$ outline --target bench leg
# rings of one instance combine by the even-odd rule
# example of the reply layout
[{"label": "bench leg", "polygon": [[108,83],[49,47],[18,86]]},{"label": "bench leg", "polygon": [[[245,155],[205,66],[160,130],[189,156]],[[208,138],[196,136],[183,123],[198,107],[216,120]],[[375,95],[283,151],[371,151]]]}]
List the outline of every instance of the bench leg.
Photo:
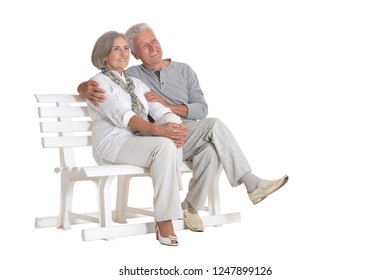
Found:
[{"label": "bench leg", "polygon": [[124,224],[127,223],[126,216],[126,212],[128,204],[129,188],[130,182],[132,178],[132,176],[128,176],[124,175],[126,176],[118,176],[118,185],[117,192],[116,205],[115,218],[115,222]]},{"label": "bench leg", "polygon": [[63,229],[69,229],[71,228],[71,224],[69,218],[69,212],[70,212],[72,208],[73,198],[73,191],[75,182],[74,181],[70,181],[67,175],[63,174],[61,176],[61,181],[60,202],[59,217],[57,227]]},{"label": "bench leg", "polygon": [[98,199],[99,221],[100,227],[107,227],[112,225],[112,220],[111,197],[111,189],[112,183],[115,178],[115,176],[108,176],[106,177],[101,177],[98,182],[97,187]]},{"label": "bench leg", "polygon": [[209,215],[211,216],[216,215],[220,215],[221,213],[220,201],[219,186],[219,182],[221,173],[223,168],[220,166],[219,170],[214,179],[212,184],[209,188],[208,197],[208,207]]}]

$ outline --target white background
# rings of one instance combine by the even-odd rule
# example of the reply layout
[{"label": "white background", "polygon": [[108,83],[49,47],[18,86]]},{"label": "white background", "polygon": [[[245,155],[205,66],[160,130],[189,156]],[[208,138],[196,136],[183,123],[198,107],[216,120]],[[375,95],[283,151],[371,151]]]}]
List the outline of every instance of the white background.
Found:
[{"label": "white background", "polygon": [[[215,266],[271,266],[274,273],[264,279],[389,279],[389,202],[390,114],[388,106],[390,63],[390,11],[387,1],[302,1],[153,1],[99,1],[13,1],[0,3],[1,55],[1,117],[2,143],[0,212],[1,218],[0,243],[2,260],[0,279],[131,279],[117,274],[121,267],[170,267],[211,269]],[[286,173],[290,176],[289,184],[256,206],[252,206],[242,186],[232,190],[223,174],[221,178],[222,207],[226,212],[241,211],[242,222],[218,228],[207,228],[204,233],[179,231],[180,244],[178,248],[161,247],[152,235],[121,238],[108,242],[103,241],[83,242],[80,235],[82,227],[77,226],[71,231],[34,228],[34,217],[57,215],[59,191],[59,176],[52,171],[57,164],[57,152],[41,148],[34,93],[76,93],[77,84],[98,72],[90,62],[90,54],[97,37],[109,30],[125,31],[137,22],[147,22],[153,26],[164,50],[164,56],[190,65],[197,73],[210,108],[209,116],[219,117],[230,127],[248,158],[255,173],[264,178],[278,177]],[[91,184],[77,190],[81,199],[75,202],[80,208],[89,207],[96,195]],[[139,182],[140,194],[149,203],[151,196],[151,185]],[[258,277],[209,276],[200,279],[254,279]],[[175,276],[168,279],[193,279]],[[139,63],[132,58],[131,64]]]}]

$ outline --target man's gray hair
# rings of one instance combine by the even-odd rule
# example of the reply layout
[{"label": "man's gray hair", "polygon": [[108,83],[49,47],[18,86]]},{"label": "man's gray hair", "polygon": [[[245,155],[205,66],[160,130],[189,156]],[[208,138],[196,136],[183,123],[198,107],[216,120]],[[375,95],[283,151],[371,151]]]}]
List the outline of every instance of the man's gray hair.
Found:
[{"label": "man's gray hair", "polygon": [[134,37],[138,34],[146,30],[151,30],[153,33],[153,29],[146,23],[141,23],[134,25],[128,29],[126,33],[125,33],[128,43],[129,47],[132,52],[135,52],[135,47],[133,41]]},{"label": "man's gray hair", "polygon": [[99,69],[101,69],[106,68],[106,64],[105,59],[110,53],[114,44],[115,39],[119,37],[123,37],[126,41],[125,34],[117,32],[118,31],[108,31],[100,36],[97,40],[94,46],[91,57],[92,64]]}]

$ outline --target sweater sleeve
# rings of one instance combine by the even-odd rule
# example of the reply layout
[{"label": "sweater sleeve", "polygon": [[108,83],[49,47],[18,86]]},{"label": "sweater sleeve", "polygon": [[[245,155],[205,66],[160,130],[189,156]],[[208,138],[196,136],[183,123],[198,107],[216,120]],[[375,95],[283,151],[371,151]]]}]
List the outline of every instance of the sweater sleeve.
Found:
[{"label": "sweater sleeve", "polygon": [[188,66],[187,73],[186,72],[187,77],[188,99],[188,103],[185,103],[188,109],[187,119],[191,119],[194,120],[206,118],[208,113],[208,106],[204,97],[203,91],[200,86],[198,78],[195,72]]}]

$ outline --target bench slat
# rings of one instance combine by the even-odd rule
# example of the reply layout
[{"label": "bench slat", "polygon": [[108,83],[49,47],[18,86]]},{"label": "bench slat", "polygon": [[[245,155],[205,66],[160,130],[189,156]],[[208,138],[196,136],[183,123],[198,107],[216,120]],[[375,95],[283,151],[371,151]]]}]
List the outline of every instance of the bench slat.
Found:
[{"label": "bench slat", "polygon": [[82,97],[78,95],[62,94],[36,94],[34,95],[38,103],[55,103],[60,102],[66,103],[81,102],[85,102],[85,99]]},{"label": "bench slat", "polygon": [[87,107],[42,107],[38,108],[38,114],[40,118],[44,118],[63,117],[89,117]]},{"label": "bench slat", "polygon": [[92,144],[92,140],[91,136],[64,136],[62,137],[42,137],[42,146],[45,148],[54,148],[73,147],[78,147],[91,146]]},{"label": "bench slat", "polygon": [[93,125],[93,121],[70,121],[58,122],[55,121],[51,122],[44,122],[40,123],[41,133],[49,133],[68,132],[84,132],[91,131]]}]

